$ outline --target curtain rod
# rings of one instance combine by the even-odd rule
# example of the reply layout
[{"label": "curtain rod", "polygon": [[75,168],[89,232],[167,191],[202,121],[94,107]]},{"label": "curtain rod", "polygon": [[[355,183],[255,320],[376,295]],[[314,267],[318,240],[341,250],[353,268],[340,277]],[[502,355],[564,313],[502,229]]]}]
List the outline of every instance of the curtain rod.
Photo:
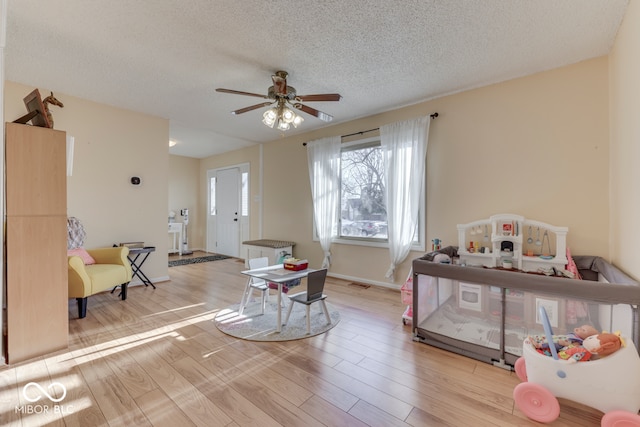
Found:
[{"label": "curtain rod", "polygon": [[[353,133],[345,135],[342,135],[341,138],[344,138],[357,135],[362,135],[362,134],[379,130],[379,128],[373,128],[375,129],[371,129],[363,131]],[[434,119],[439,116],[438,112],[436,112],[430,115],[430,119]],[[305,146],[308,144],[304,141],[303,146]]]}]

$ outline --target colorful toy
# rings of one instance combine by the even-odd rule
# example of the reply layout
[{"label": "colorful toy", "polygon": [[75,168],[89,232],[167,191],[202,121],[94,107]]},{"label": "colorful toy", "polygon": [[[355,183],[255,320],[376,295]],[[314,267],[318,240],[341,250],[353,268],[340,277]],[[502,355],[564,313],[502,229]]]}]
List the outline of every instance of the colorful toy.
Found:
[{"label": "colorful toy", "polygon": [[[583,340],[589,336],[598,334],[598,331],[592,325],[584,325],[574,328],[574,332],[564,335],[553,335],[552,338],[557,351],[565,347],[576,343],[578,344],[582,344]],[[545,335],[535,335],[529,337],[530,342],[534,345],[535,348],[543,350],[549,348],[549,344]]]},{"label": "colorful toy", "polygon": [[[613,353],[625,345],[619,333],[614,334],[603,332],[604,333],[591,335],[583,339],[579,337],[575,338],[558,335],[552,336],[559,359],[566,360],[570,362],[587,361],[600,357],[606,356]],[[545,337],[537,336],[529,337],[529,342],[535,347],[537,352],[549,357],[553,356]],[[584,333],[595,329],[592,326],[584,325],[574,330],[580,330]]]},{"label": "colorful toy", "polygon": [[[597,409],[605,413],[600,424],[605,427],[622,426],[640,426],[640,357],[633,342],[617,336],[617,342],[607,334],[603,333],[588,341],[586,347],[583,340],[583,348],[595,350],[598,357],[584,363],[577,363],[560,359],[554,345],[548,347],[553,357],[540,355],[528,337],[523,343],[523,356],[517,360],[514,367],[517,375],[523,382],[515,386],[513,394],[517,408],[532,420],[545,423],[552,422],[559,416],[560,410],[559,398],[569,399]],[[541,306],[540,313],[548,342],[554,342],[546,311]]]},{"label": "colorful toy", "polygon": [[[558,351],[558,357],[563,360],[567,360],[573,363],[580,361],[585,362],[591,360],[592,353],[584,347],[580,345],[575,345],[574,344],[564,347]],[[549,356],[553,356],[550,353]]]}]

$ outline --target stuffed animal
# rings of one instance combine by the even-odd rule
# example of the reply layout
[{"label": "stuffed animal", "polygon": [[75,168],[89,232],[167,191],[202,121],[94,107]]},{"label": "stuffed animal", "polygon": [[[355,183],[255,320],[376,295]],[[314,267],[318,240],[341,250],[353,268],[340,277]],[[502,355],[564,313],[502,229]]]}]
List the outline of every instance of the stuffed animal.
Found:
[{"label": "stuffed animal", "polygon": [[[581,325],[583,326],[576,327],[573,332],[565,335],[553,335],[553,341],[557,351],[573,344],[582,344],[583,340],[589,336],[598,334],[598,331],[592,325]],[[529,336],[530,341],[536,349],[541,350],[548,349],[549,345],[545,336],[539,335]]]},{"label": "stuffed animal", "polygon": [[620,336],[620,332],[612,333],[608,333],[605,332],[590,336],[584,339],[582,345],[586,350],[599,357],[607,356],[617,351],[624,346],[624,342]]},{"label": "stuffed animal", "polygon": [[442,253],[438,253],[438,254],[434,256],[433,261],[435,263],[440,263],[451,264],[451,258],[449,255]]}]

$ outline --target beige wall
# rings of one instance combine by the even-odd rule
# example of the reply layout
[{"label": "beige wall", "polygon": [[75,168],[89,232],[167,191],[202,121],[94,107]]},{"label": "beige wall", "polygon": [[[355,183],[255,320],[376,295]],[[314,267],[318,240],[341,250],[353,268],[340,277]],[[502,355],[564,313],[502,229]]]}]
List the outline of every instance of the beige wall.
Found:
[{"label": "beige wall", "polygon": [[610,55],[610,75],[611,159],[610,166],[611,184],[610,188],[611,206],[610,240],[611,250],[611,261],[636,279],[640,279],[640,264],[637,259],[637,247],[640,236],[640,193],[637,186],[640,181],[640,96],[640,8],[640,2],[632,1],[628,7],[613,50]]},{"label": "beige wall", "polygon": [[[275,141],[198,161],[167,155],[168,121],[59,94],[66,107],[53,110],[57,128],[77,137],[74,174],[69,181],[69,214],[82,218],[89,234],[87,246],[97,246],[131,240],[142,240],[159,248],[147,265],[149,277],[166,277],[167,211],[187,203],[190,210],[190,247],[204,249],[206,228],[206,171],[249,162],[251,175],[250,238],[275,238],[295,241],[294,255],[310,259],[312,266],[321,264],[322,252],[318,243],[312,240],[312,211],[304,141],[367,130],[388,123],[438,111],[441,116],[431,123],[427,165],[427,243],[437,236],[447,245],[456,243],[456,224],[507,212],[570,228],[568,242],[574,254],[591,254],[609,257],[609,156],[608,59],[599,58],[567,67],[453,95],[301,135],[281,138],[274,132]],[[387,249],[333,244],[332,275],[386,285],[384,275],[389,263]],[[22,99],[32,88],[8,82],[5,91],[6,117],[8,121],[25,113]],[[398,270],[394,286],[399,286],[410,270],[410,260],[422,254],[414,251]],[[133,175],[142,176],[143,186],[134,189],[127,180]],[[199,177],[186,172],[198,162]],[[179,195],[187,187],[189,194]]]},{"label": "beige wall", "polygon": [[[73,174],[68,180],[68,215],[78,217],[87,231],[86,248],[110,246],[116,243],[131,241],[143,241],[150,246],[156,246],[157,250],[147,260],[144,271],[150,279],[168,279],[167,254],[168,156],[169,122],[164,119],[92,102],[56,92],[56,97],[64,104],[64,108],[51,107],[55,122],[55,129],[63,130],[75,138]],[[23,98],[34,88],[10,82],[5,82],[4,98],[5,120],[12,121],[26,113]],[[136,188],[129,183],[132,176],[140,176],[143,184]],[[43,97],[49,93],[47,88],[39,88]]]},{"label": "beige wall", "polygon": [[[590,254],[608,257],[609,226],[608,193],[609,184],[608,61],[603,57],[570,66],[438,99],[297,136],[279,138],[264,145],[263,208],[263,237],[295,241],[294,256],[308,258],[315,267],[323,260],[320,245],[312,240],[312,210],[305,149],[302,142],[332,135],[342,135],[366,130],[397,121],[437,112],[441,115],[431,123],[427,165],[427,219],[426,242],[439,237],[447,245],[457,245],[456,224],[468,222],[498,213],[511,213],[569,228],[568,243],[574,254]],[[389,265],[388,251],[384,249],[340,244],[333,244],[331,275],[385,285],[384,275]],[[243,151],[205,159],[204,163],[219,166],[246,161]],[[421,256],[422,252],[413,252],[398,270],[394,286],[399,286],[409,273],[411,259]],[[255,175],[251,192],[255,194]],[[259,237],[252,230],[252,238]]]},{"label": "beige wall", "polygon": [[[173,211],[176,213],[175,222],[184,222],[184,217],[180,216],[181,209],[189,208],[189,223],[187,228],[188,238],[188,246],[190,250],[204,249],[204,242],[201,235],[197,231],[204,216],[204,211],[200,210],[198,203],[200,186],[204,185],[205,181],[199,179],[199,169],[200,159],[181,156],[169,155],[169,174],[168,211]],[[168,246],[172,245],[171,239]]]}]

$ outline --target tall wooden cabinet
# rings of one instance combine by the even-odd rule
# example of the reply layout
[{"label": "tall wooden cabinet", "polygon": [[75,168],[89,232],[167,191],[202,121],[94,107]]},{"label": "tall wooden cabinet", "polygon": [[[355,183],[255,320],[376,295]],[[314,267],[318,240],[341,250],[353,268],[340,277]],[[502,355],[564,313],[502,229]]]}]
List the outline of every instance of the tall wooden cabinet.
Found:
[{"label": "tall wooden cabinet", "polygon": [[6,338],[5,354],[8,363],[14,363],[68,347],[68,305],[66,204],[66,132],[56,130],[7,122],[5,136],[6,208],[6,260]]}]

